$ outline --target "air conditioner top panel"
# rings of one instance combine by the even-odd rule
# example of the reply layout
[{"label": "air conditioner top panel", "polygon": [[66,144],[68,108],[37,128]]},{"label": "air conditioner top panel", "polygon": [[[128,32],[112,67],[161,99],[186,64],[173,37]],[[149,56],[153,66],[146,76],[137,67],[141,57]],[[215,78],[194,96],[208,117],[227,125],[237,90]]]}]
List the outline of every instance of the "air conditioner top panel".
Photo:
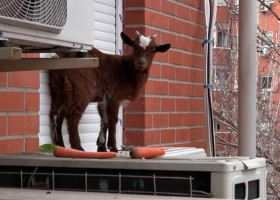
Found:
[{"label": "air conditioner top panel", "polygon": [[91,49],[94,37],[93,15],[94,9],[93,0],[58,0],[54,1],[44,0],[4,0],[0,2],[0,32],[2,32],[4,37],[8,38],[11,46],[21,47],[25,49],[57,49],[61,47],[63,48],[82,49]]},{"label": "air conditioner top panel", "polygon": [[151,170],[174,171],[194,171],[217,172],[231,172],[255,169],[265,167],[266,163],[265,159],[261,158],[235,157],[226,157],[218,158],[220,157],[213,158],[213,157],[182,159],[166,159],[162,160],[158,159],[132,159],[128,156],[124,156],[129,152],[120,152],[119,154],[124,155],[117,158],[109,159],[80,159],[62,158],[54,157],[53,154],[46,154],[38,153],[30,154],[0,155],[1,165],[22,166],[41,166],[58,167],[85,168],[119,169],[132,170]]}]

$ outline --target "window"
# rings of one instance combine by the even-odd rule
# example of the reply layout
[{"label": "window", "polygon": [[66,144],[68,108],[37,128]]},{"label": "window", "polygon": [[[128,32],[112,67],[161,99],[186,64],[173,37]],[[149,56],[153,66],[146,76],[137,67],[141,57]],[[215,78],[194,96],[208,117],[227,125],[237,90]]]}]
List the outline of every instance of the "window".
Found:
[{"label": "window", "polygon": [[217,91],[221,91],[228,88],[229,80],[230,76],[230,72],[227,68],[222,66],[219,66],[215,68],[214,75],[214,82],[213,87],[214,85],[213,89]]},{"label": "window", "polygon": [[217,0],[217,4],[220,6],[226,6],[227,5],[227,1],[226,3],[227,0]]},{"label": "window", "polygon": [[223,31],[218,31],[217,34],[217,47],[221,47],[228,48],[229,46],[229,37],[228,33],[225,32],[225,30],[221,30]]},{"label": "window", "polygon": [[261,76],[260,79],[260,85],[261,89],[267,90],[271,90],[272,88],[272,76]]}]

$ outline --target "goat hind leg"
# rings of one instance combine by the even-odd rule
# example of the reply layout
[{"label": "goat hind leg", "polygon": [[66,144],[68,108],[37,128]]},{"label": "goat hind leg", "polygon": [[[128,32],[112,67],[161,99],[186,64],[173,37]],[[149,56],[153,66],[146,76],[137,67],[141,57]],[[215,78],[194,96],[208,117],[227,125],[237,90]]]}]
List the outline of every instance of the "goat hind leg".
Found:
[{"label": "goat hind leg", "polygon": [[59,109],[58,114],[51,113],[50,115],[52,127],[53,135],[53,139],[55,144],[59,146],[63,147],[65,146],[63,141],[62,132],[62,126],[65,115],[65,111],[64,110],[60,110]]},{"label": "goat hind leg", "polygon": [[117,102],[109,102],[108,106],[107,107],[107,112],[109,123],[109,128],[108,143],[107,145],[110,150],[110,151],[114,152],[118,152],[118,150],[116,146],[116,125],[118,121],[118,117],[119,105]]},{"label": "goat hind leg", "polygon": [[107,150],[106,145],[106,141],[108,125],[108,120],[106,110],[106,104],[105,99],[103,102],[99,102],[97,106],[98,110],[101,120],[100,130],[98,138],[96,143],[98,148],[97,152],[106,152]]}]

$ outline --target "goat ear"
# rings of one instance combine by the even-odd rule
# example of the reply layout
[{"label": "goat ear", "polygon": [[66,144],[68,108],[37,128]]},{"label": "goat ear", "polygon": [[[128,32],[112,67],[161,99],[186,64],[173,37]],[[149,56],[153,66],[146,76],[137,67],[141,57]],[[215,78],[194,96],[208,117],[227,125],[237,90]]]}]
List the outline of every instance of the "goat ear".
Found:
[{"label": "goat ear", "polygon": [[130,46],[133,46],[133,41],[123,32],[121,32],[121,37],[124,43]]},{"label": "goat ear", "polygon": [[169,44],[163,44],[165,45],[160,45],[156,47],[156,52],[165,52],[172,46]]}]

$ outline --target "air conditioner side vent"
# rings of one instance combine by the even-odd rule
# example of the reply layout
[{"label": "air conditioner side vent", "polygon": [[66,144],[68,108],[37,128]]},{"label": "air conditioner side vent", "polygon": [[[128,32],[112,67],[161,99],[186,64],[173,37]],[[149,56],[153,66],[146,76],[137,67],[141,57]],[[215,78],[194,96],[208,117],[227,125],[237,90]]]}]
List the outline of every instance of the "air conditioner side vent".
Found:
[{"label": "air conditioner side vent", "polygon": [[26,27],[30,28],[31,26],[35,29],[47,30],[49,26],[49,32],[57,32],[63,28],[66,23],[67,19],[67,0],[58,0],[54,1],[44,0],[0,0],[0,22],[8,24],[17,25]]}]

